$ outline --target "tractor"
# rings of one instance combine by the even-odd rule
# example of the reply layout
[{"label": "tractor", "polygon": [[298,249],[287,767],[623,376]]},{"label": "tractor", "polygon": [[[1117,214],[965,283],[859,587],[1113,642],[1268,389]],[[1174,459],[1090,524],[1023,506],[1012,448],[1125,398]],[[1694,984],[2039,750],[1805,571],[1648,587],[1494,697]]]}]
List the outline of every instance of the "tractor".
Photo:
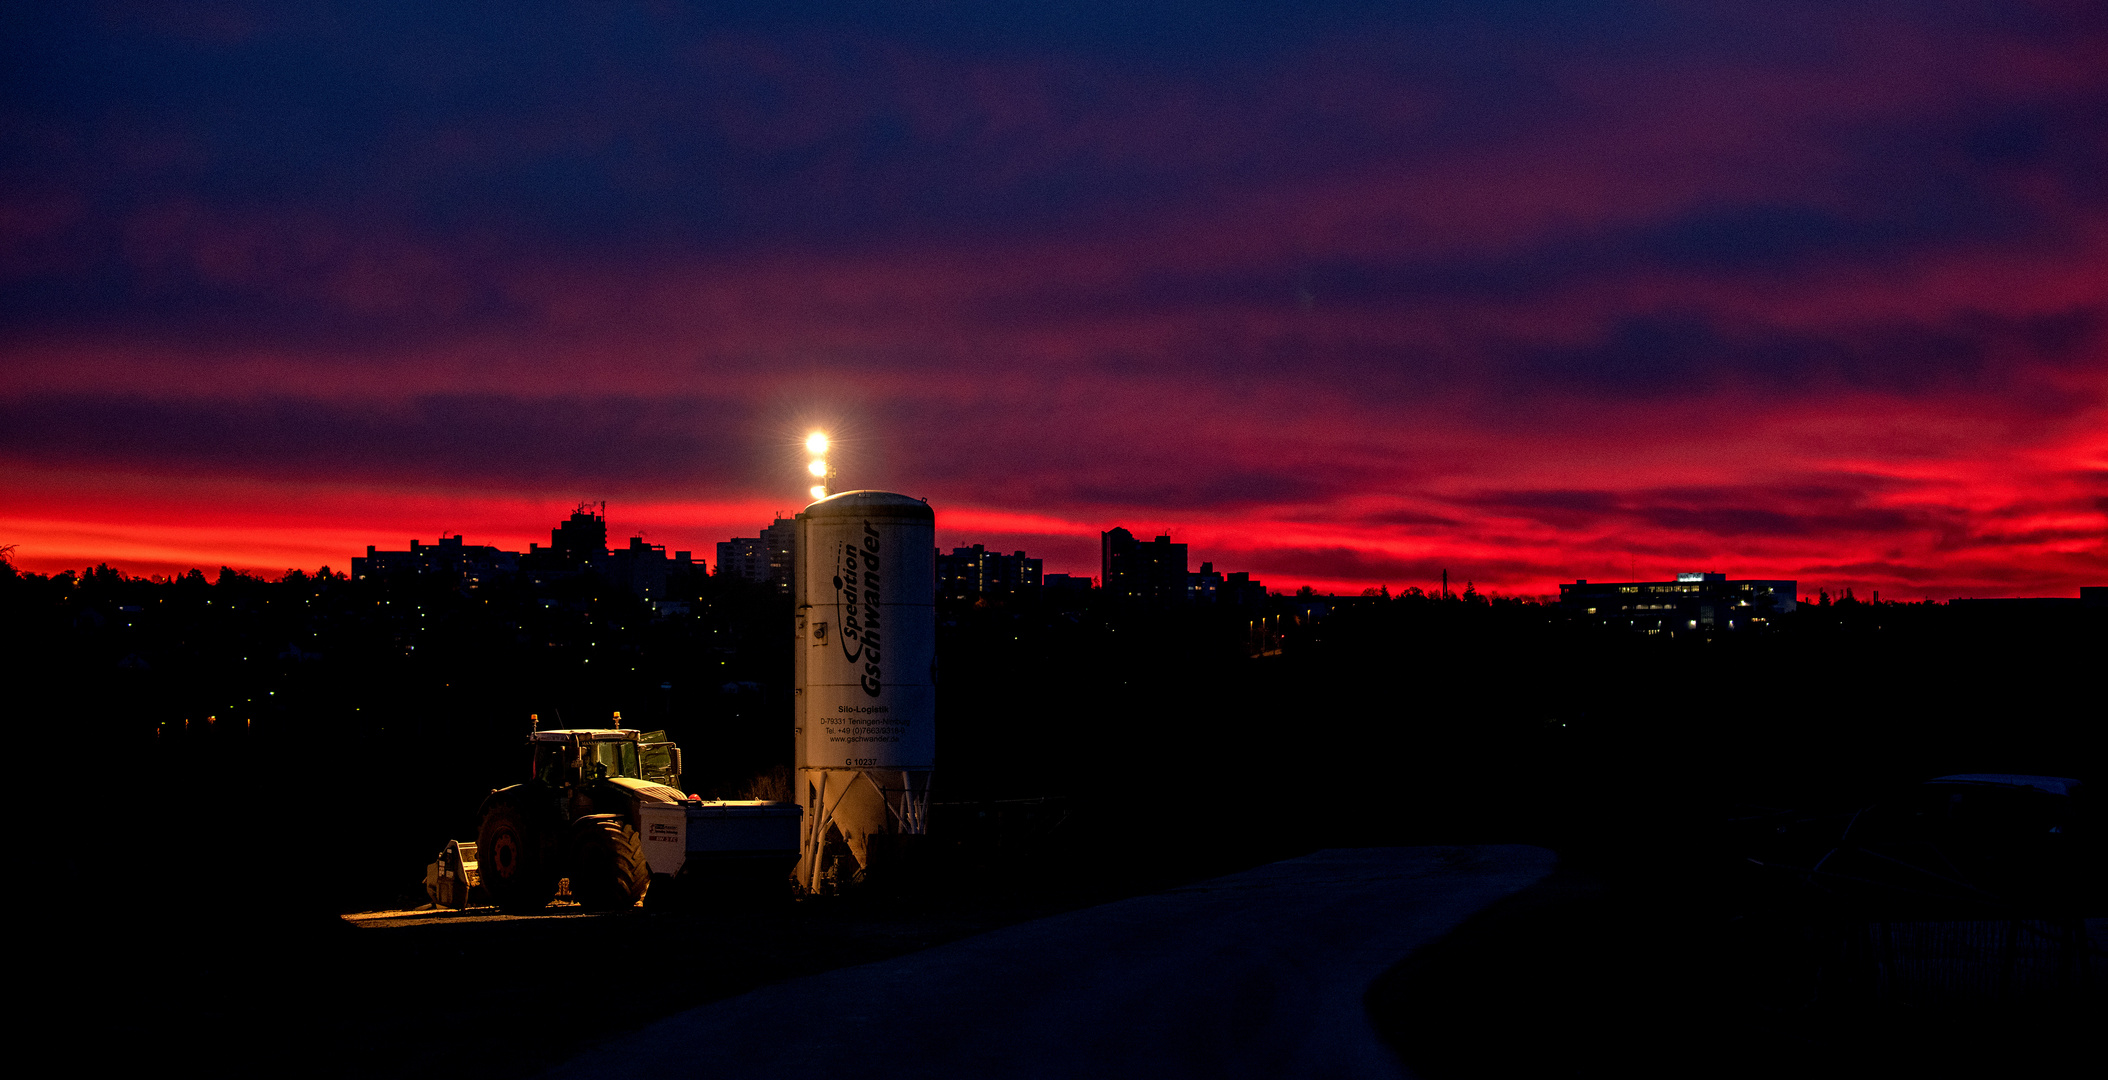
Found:
[{"label": "tractor", "polygon": [[802,810],[797,804],[762,800],[704,800],[681,791],[681,751],[661,733],[618,728],[531,731],[532,779],[491,792],[482,805],[476,843],[449,842],[428,872],[428,890],[437,905],[465,908],[477,892],[507,913],[529,913],[546,908],[567,879],[571,899],[589,910],[614,910],[632,906],[649,891],[647,906],[672,905],[678,889],[713,898],[786,896],[798,854]]},{"label": "tractor", "polygon": [[490,900],[507,913],[540,911],[556,897],[561,882],[568,879],[570,897],[586,909],[609,910],[632,906],[643,896],[652,878],[644,838],[649,808],[664,807],[679,815],[687,798],[680,789],[680,750],[660,733],[612,728],[532,731],[532,779],[491,792],[482,805],[475,849],[476,875]]}]

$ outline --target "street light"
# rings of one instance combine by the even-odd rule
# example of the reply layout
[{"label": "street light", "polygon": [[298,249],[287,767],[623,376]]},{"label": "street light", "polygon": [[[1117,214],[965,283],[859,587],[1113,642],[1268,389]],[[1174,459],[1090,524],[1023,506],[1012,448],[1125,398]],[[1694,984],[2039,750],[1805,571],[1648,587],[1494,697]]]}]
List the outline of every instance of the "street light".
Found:
[{"label": "street light", "polygon": [[820,482],[808,489],[815,502],[829,495],[829,483],[836,473],[825,455],[830,447],[830,439],[824,432],[814,431],[805,439],[805,447],[812,456],[806,470]]}]

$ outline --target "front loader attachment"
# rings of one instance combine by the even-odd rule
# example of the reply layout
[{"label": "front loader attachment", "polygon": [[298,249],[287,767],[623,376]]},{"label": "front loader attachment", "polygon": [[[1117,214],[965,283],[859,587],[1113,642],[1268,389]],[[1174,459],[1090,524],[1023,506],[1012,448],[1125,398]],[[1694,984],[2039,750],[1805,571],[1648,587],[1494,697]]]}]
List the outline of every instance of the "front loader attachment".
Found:
[{"label": "front loader attachment", "polygon": [[448,840],[432,864],[428,864],[425,881],[427,895],[435,906],[457,909],[488,903],[478,875],[477,848],[476,842]]}]

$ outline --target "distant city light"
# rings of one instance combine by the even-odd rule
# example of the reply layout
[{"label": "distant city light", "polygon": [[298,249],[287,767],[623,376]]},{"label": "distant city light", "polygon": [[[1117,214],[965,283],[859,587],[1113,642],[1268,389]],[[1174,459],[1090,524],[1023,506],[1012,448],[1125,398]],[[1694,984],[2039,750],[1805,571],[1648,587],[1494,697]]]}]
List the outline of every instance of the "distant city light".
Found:
[{"label": "distant city light", "polygon": [[807,437],[805,444],[807,451],[815,456],[823,455],[828,451],[830,444],[827,435],[821,432],[814,432]]},{"label": "distant city light", "polygon": [[808,464],[808,471],[814,476],[823,478],[827,475],[828,469],[827,462],[823,459],[815,459]]}]

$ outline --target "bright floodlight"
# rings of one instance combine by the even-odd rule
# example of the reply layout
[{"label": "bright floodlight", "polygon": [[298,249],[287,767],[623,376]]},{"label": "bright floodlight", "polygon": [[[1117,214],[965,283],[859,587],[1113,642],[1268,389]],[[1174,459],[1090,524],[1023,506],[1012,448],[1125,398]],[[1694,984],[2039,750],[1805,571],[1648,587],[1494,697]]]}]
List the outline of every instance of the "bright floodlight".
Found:
[{"label": "bright floodlight", "polygon": [[829,438],[823,432],[812,432],[805,441],[805,445],[808,452],[814,455],[824,455],[830,447]]},{"label": "bright floodlight", "polygon": [[827,462],[823,459],[815,459],[808,464],[808,471],[814,476],[823,478],[827,475],[828,469]]},{"label": "bright floodlight", "polygon": [[815,485],[809,489],[811,497],[816,500],[827,498],[827,488],[823,485]]}]

